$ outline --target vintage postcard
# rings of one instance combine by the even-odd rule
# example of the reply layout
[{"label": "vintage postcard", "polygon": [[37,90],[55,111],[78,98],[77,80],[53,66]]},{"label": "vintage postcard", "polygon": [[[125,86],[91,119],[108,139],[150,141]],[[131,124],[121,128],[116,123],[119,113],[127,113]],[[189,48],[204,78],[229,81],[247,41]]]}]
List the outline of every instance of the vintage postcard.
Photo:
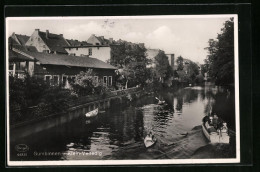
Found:
[{"label": "vintage postcard", "polygon": [[74,17],[6,17],[6,52],[7,146],[7,166],[81,165],[116,165],[149,164],[198,164],[221,163],[240,163],[240,143],[238,61],[238,20],[237,15],[192,15],[132,16]]}]

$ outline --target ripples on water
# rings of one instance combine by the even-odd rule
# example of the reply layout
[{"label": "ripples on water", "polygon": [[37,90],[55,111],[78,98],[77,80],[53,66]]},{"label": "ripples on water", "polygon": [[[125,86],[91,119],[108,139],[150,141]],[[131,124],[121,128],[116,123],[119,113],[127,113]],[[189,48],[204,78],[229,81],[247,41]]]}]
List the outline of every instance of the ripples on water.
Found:
[{"label": "ripples on water", "polygon": [[[235,129],[234,98],[232,92],[227,92],[225,89],[213,87],[190,87],[176,91],[167,91],[153,95],[145,96],[125,106],[121,105],[115,105],[109,110],[93,119],[86,119],[83,114],[80,118],[63,125],[15,141],[12,145],[23,143],[27,144],[30,148],[29,156],[24,158],[24,160],[57,160],[74,159],[78,160],[91,159],[156,159],[189,158],[226,158],[235,157],[235,152],[234,137],[232,137],[232,144],[228,145],[209,145],[201,131],[201,120],[211,109],[215,112],[230,124],[230,128]],[[143,139],[149,131],[152,131],[158,141],[152,148],[146,149],[143,143]],[[60,152],[65,154],[55,156],[33,156],[35,151],[40,152]],[[163,105],[157,105],[156,95],[167,102]],[[68,153],[73,153],[81,151],[82,155],[68,155]]]}]

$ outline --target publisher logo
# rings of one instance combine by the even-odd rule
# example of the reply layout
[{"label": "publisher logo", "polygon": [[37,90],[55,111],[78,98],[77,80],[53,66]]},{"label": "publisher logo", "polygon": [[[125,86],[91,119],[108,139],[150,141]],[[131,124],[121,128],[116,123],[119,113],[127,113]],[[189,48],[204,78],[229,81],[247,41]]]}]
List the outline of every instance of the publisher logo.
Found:
[{"label": "publisher logo", "polygon": [[18,152],[26,152],[30,149],[29,148],[26,144],[19,144],[15,146],[15,150]]}]

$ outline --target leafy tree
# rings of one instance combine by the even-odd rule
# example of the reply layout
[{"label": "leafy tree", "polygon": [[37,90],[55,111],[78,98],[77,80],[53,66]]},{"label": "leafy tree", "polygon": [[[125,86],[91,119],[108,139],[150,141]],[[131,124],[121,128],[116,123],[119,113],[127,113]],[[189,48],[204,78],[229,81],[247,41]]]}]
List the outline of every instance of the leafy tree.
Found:
[{"label": "leafy tree", "polygon": [[116,45],[111,46],[111,55],[110,64],[117,67],[121,68],[125,65],[126,53],[125,54],[126,50],[126,45],[124,42]]},{"label": "leafy tree", "polygon": [[92,71],[92,69],[89,69],[85,72],[81,71],[77,76],[76,74],[75,82],[71,85],[73,86],[73,90],[80,96],[82,96],[94,94],[94,87],[97,86],[98,82],[97,84],[95,80],[94,79],[94,75]]},{"label": "leafy tree", "polygon": [[218,35],[216,40],[211,39],[208,41],[209,47],[205,47],[207,48],[209,54],[207,58],[207,61],[209,76],[215,79],[215,83],[219,85],[223,85],[230,84],[234,83],[234,23],[233,18],[229,18],[231,19],[229,20],[224,23],[224,27],[221,29],[221,33],[219,34]]},{"label": "leafy tree", "polygon": [[155,77],[160,79],[161,82],[163,82],[167,75],[167,77],[173,76],[172,75],[171,71],[172,72],[170,68],[171,68],[169,64],[168,58],[165,54],[163,50],[162,52],[161,49],[158,54],[155,57],[155,64],[156,64],[154,69],[155,73]]},{"label": "leafy tree", "polygon": [[176,59],[177,65],[178,65],[177,70],[183,70],[184,66],[183,62],[184,64],[184,60],[182,56],[177,57],[177,61]]},{"label": "leafy tree", "polygon": [[120,82],[124,84],[126,88],[128,87],[135,86],[139,84],[144,85],[146,80],[148,79],[147,74],[147,68],[146,67],[149,62],[149,61],[146,57],[146,48],[141,46],[123,41],[124,42],[121,42],[117,45],[112,47],[111,54],[111,64],[117,66],[123,70],[121,73],[122,77],[118,77],[117,83],[118,82]]},{"label": "leafy tree", "polygon": [[187,67],[188,72],[188,76],[193,83],[196,77],[199,73],[199,66],[195,63],[191,61],[190,61]]}]

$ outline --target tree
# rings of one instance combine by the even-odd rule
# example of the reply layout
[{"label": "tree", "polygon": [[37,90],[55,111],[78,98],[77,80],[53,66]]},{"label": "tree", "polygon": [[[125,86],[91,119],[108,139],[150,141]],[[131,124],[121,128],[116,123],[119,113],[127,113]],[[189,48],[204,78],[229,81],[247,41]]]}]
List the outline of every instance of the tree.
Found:
[{"label": "tree", "polygon": [[159,78],[159,81],[163,82],[166,79],[171,77],[172,75],[173,77],[173,71],[169,64],[168,58],[165,54],[163,50],[162,52],[161,49],[158,54],[155,57],[155,65],[156,63],[154,70],[156,79],[157,78]]},{"label": "tree", "polygon": [[224,23],[224,27],[221,29],[221,33],[219,34],[218,35],[216,40],[211,39],[208,41],[209,47],[205,47],[208,51],[209,55],[207,57],[207,64],[209,68],[208,70],[209,76],[215,79],[215,83],[219,85],[225,85],[234,83],[234,23],[233,18],[229,18],[231,19],[229,20]]},{"label": "tree", "polygon": [[115,45],[111,46],[111,55],[110,64],[117,67],[121,68],[125,65],[126,53],[125,54],[126,50],[126,46],[125,42],[122,42],[122,43]]},{"label": "tree", "polygon": [[176,61],[178,66],[177,69],[177,70],[181,71],[179,70],[183,70],[184,66],[183,62],[184,60],[182,56],[177,57],[177,60]]},{"label": "tree", "polygon": [[196,78],[196,77],[199,73],[199,66],[195,63],[191,61],[190,61],[187,67],[188,72],[188,76],[192,82],[194,82]]},{"label": "tree", "polygon": [[111,54],[111,64],[117,66],[122,69],[121,73],[122,77],[117,77],[122,80],[120,82],[124,83],[126,88],[128,87],[135,86],[139,84],[143,85],[145,84],[147,79],[148,79],[147,74],[147,68],[146,67],[149,62],[149,61],[146,57],[146,48],[138,45],[139,44],[134,44],[123,41],[124,42],[121,42],[117,45],[112,47]]},{"label": "tree", "polygon": [[92,70],[93,69],[89,69],[85,72],[81,71],[78,75],[76,75],[75,81],[72,85],[73,89],[78,95],[83,96],[94,94],[95,91],[94,88],[98,84],[94,79],[94,74]]}]

